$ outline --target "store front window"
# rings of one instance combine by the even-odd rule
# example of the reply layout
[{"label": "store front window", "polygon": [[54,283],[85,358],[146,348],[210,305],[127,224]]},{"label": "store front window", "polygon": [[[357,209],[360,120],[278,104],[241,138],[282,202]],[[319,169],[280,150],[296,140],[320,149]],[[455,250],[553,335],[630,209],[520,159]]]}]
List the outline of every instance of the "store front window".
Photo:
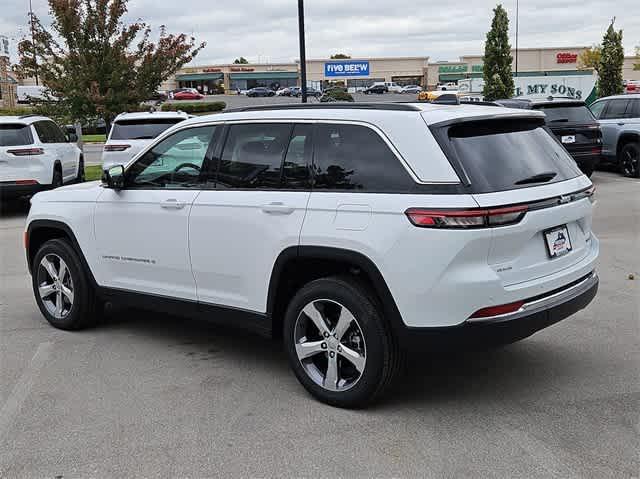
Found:
[{"label": "store front window", "polygon": [[414,85],[422,86],[423,82],[423,76],[392,76],[392,81],[396,83],[401,86]]},{"label": "store front window", "polygon": [[245,90],[257,87],[266,87],[275,90],[286,87],[295,86],[297,85],[297,78],[254,78],[250,79],[231,79],[230,90]]}]

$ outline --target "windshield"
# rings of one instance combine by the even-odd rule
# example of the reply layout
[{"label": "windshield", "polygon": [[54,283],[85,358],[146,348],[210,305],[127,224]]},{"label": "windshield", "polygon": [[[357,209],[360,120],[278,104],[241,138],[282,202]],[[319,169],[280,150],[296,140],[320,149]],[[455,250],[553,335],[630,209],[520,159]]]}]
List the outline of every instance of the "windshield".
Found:
[{"label": "windshield", "polygon": [[540,120],[533,119],[472,121],[434,129],[442,148],[455,166],[457,162],[470,181],[470,193],[486,193],[535,186],[563,181],[579,176],[581,173],[574,161]]},{"label": "windshield", "polygon": [[116,140],[154,139],[171,126],[182,121],[182,118],[164,118],[160,119],[128,120],[121,120],[114,123],[112,129],[110,140]]},{"label": "windshield", "polygon": [[28,145],[33,143],[33,139],[28,125],[14,124],[4,124],[0,126],[0,147],[4,147]]},{"label": "windshield", "polygon": [[577,105],[573,106],[561,105],[556,106],[550,105],[546,105],[538,108],[544,112],[547,118],[547,123],[579,123],[583,124],[588,123],[594,123],[595,119],[590,110],[584,105]]}]

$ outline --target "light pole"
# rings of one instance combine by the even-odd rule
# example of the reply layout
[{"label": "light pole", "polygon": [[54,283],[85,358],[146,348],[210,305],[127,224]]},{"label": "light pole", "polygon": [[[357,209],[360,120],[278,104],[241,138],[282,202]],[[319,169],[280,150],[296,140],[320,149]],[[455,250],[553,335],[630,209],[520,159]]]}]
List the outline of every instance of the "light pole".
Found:
[{"label": "light pole", "polygon": [[303,104],[307,102],[306,68],[305,36],[304,27],[304,4],[303,0],[298,0],[298,11],[299,33],[300,64],[301,84],[301,100]]},{"label": "light pole", "polygon": [[32,6],[32,0],[29,0],[29,11],[30,25],[32,40],[33,55],[34,65],[34,71],[35,83],[37,87],[39,85],[38,78],[38,71],[37,58],[34,33],[33,13]]},{"label": "light pole", "polygon": [[515,75],[517,78],[518,74],[518,46],[519,14],[519,0],[516,0],[516,21],[515,42]]}]

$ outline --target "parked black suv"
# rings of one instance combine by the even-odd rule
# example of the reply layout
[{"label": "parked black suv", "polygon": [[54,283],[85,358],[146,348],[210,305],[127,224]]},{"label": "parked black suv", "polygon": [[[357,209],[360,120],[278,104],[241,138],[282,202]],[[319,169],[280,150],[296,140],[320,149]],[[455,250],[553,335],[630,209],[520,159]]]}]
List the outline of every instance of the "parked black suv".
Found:
[{"label": "parked black suv", "polygon": [[602,133],[598,123],[584,101],[553,98],[544,99],[518,99],[498,100],[494,102],[504,107],[540,110],[546,114],[546,124],[571,155],[585,175],[591,176],[602,155]]}]

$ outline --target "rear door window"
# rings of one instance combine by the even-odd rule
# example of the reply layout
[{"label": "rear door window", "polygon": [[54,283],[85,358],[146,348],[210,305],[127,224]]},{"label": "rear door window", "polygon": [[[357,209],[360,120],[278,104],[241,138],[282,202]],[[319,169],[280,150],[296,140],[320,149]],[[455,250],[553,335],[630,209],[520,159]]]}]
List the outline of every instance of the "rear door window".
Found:
[{"label": "rear door window", "polygon": [[603,111],[604,111],[607,104],[607,101],[600,101],[595,103],[590,106],[590,109],[592,113],[596,118],[600,119],[602,116]]},{"label": "rear door window", "polygon": [[33,143],[33,138],[30,129],[28,125],[14,124],[0,124],[0,147],[7,147],[29,145]]},{"label": "rear door window", "polygon": [[630,104],[630,100],[624,99],[615,99],[610,101],[608,107],[601,118],[602,119],[616,119],[627,118],[626,114],[627,108]]},{"label": "rear door window", "polygon": [[[461,177],[467,177],[471,193],[487,193],[542,185],[567,180],[582,175],[575,162],[540,120],[535,119],[507,120],[492,120],[472,121],[442,126],[435,125],[431,127],[441,147]],[[534,181],[535,177],[539,177],[541,181]]]},{"label": "rear door window", "polygon": [[545,105],[538,108],[546,114],[546,122],[549,124],[572,123],[586,124],[595,122],[595,118],[589,109],[584,105],[571,105],[573,106],[563,105],[555,106],[549,105]]},{"label": "rear door window", "polygon": [[173,125],[184,120],[181,118],[163,118],[161,119],[127,120],[121,120],[114,122],[110,138],[112,140],[122,140],[153,139]]}]

